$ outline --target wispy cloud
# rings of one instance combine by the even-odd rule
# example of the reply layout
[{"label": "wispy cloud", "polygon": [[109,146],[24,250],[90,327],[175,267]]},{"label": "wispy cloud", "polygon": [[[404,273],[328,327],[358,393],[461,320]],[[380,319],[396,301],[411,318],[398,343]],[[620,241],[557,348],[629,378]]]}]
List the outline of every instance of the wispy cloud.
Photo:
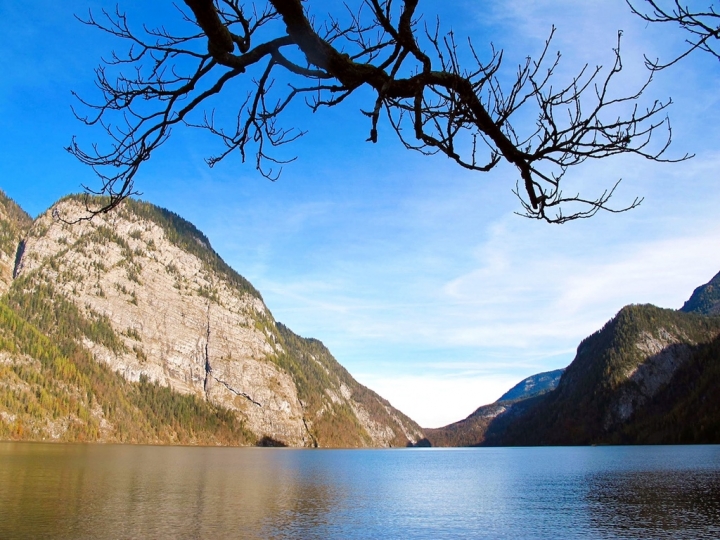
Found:
[{"label": "wispy cloud", "polygon": [[[315,325],[322,319],[328,326],[341,325],[348,331],[357,330],[357,339],[370,338],[449,346],[457,345],[525,347],[528,341],[563,339],[576,339],[603,322],[625,304],[650,302],[677,309],[697,285],[709,279],[720,266],[720,225],[693,235],[654,239],[630,238],[624,243],[603,244],[600,239],[589,245],[581,235],[565,235],[565,249],[545,252],[543,239],[551,245],[557,242],[553,232],[522,234],[517,230],[515,218],[509,218],[504,226],[495,226],[484,245],[478,248],[481,265],[456,275],[458,268],[448,268],[444,279],[430,280],[399,259],[394,269],[403,268],[406,284],[401,294],[396,295],[382,287],[383,276],[374,265],[358,264],[354,272],[347,272],[341,280],[287,282],[280,284],[266,283],[264,289],[280,318],[298,312],[315,314]],[[369,277],[378,282],[368,284],[364,278]],[[380,292],[388,293],[386,297],[374,296]],[[342,322],[335,319],[338,314],[344,315]]]},{"label": "wispy cloud", "polygon": [[[692,219],[674,235],[666,231],[656,235],[650,227],[633,227],[634,219],[622,227],[615,224],[607,234],[589,234],[594,224],[558,229],[538,228],[509,215],[487,226],[483,242],[460,250],[472,252],[471,265],[463,256],[459,265],[449,265],[429,277],[413,263],[428,246],[398,245],[393,259],[345,262],[341,280],[334,271],[328,280],[268,283],[262,288],[277,317],[305,334],[322,338],[353,372],[361,371],[369,384],[411,416],[430,426],[442,419],[459,420],[460,411],[491,401],[526,375],[568,364],[579,341],[599,328],[627,303],[653,303],[662,307],[679,308],[692,290],[712,277],[720,267],[720,220]],[[419,388],[434,387],[433,397],[424,400],[416,397]],[[400,274],[404,282],[396,291],[384,286]],[[458,354],[479,360],[458,360]],[[426,361],[430,350],[437,361]],[[390,384],[400,378],[404,384]],[[366,371],[371,363],[374,373]],[[640,235],[632,229],[644,229]]]}]

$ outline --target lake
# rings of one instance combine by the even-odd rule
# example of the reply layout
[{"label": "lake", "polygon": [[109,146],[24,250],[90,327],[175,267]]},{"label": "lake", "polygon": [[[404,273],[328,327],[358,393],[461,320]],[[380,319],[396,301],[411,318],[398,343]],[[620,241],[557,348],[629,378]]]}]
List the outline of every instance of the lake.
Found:
[{"label": "lake", "polygon": [[316,450],[17,443],[0,443],[0,538],[210,538],[288,539],[461,538],[720,538],[720,446],[513,448],[356,450]]}]

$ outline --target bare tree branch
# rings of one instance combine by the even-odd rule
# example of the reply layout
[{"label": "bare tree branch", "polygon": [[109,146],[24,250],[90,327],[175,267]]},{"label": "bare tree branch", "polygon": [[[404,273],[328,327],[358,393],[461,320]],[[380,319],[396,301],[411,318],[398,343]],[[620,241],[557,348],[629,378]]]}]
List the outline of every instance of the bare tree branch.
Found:
[{"label": "bare tree branch", "polygon": [[[488,60],[483,61],[470,39],[460,46],[453,32],[441,33],[439,21],[421,26],[417,0],[361,0],[356,10],[346,7],[318,23],[309,13],[310,0],[271,0],[244,5],[237,0],[184,0],[189,12],[179,11],[178,21],[187,27],[185,34],[164,28],[132,30],[123,12],[103,13],[99,20],[91,15],[83,21],[128,43],[125,54],[114,54],[95,71],[101,99],[96,103],[80,99],[83,114],[75,114],[85,124],[101,126],[107,132],[110,148],[83,150],[74,138],[68,150],[98,173],[102,185],[91,192],[109,195],[109,203],[94,211],[105,212],[133,193],[135,176],[142,163],[171,136],[171,128],[180,125],[202,128],[221,139],[225,150],[207,160],[210,167],[237,150],[244,161],[252,150],[256,169],[274,181],[290,158],[277,156],[273,151],[305,134],[299,127],[283,127],[279,120],[300,97],[313,111],[339,105],[361,87],[372,89],[374,99],[364,113],[370,121],[368,141],[378,142],[382,117],[407,148],[426,154],[443,154],[465,169],[484,173],[504,161],[516,167],[520,178],[515,189],[525,216],[557,223],[593,216],[598,210],[625,211],[638,205],[641,200],[616,210],[607,205],[617,186],[617,180],[598,197],[564,196],[560,186],[568,170],[590,158],[600,159],[620,154],[632,154],[663,162],[672,135],[665,111],[671,101],[656,101],[644,109],[638,104],[653,77],[629,94],[618,94],[622,67],[619,36],[609,71],[587,66],[563,85],[555,81],[561,54],[551,55],[552,30],[539,58],[520,64],[509,87],[500,81],[503,53],[491,47]],[[535,125],[515,125],[513,120],[530,109],[535,113]],[[227,126],[228,114],[216,110],[218,104],[224,112],[230,104],[236,106],[233,125]]]},{"label": "bare tree branch", "polygon": [[[679,26],[691,36],[686,39],[689,48],[675,58],[665,63],[661,63],[659,59],[651,60],[646,56],[646,66],[652,70],[660,70],[675,64],[696,50],[707,52],[720,60],[720,15],[712,2],[706,10],[696,9],[691,10],[687,5],[681,4],[679,0],[666,1],[644,0],[644,3],[625,0],[633,12],[647,22],[658,23],[669,23]],[[639,6],[644,6],[644,10]]]}]

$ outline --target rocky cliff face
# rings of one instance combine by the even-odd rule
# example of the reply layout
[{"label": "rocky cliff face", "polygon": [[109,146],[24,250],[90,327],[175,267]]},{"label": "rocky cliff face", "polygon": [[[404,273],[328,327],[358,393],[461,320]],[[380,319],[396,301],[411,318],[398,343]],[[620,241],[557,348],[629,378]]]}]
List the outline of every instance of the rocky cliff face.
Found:
[{"label": "rocky cliff face", "polygon": [[6,293],[12,282],[15,263],[18,253],[18,249],[22,250],[22,240],[32,224],[32,219],[13,201],[0,190],[0,294]]},{"label": "rocky cliff face", "polygon": [[130,201],[116,211],[87,220],[85,207],[80,199],[70,197],[61,201],[32,224],[15,269],[14,293],[27,305],[60,297],[72,304],[94,330],[84,332],[80,340],[95,358],[130,381],[147,380],[232,411],[259,440],[294,446],[379,446],[404,445],[423,436],[419,427],[381,398],[356,382],[317,341],[302,339],[275,322],[258,292],[244,279],[227,266],[212,249],[206,237],[187,222],[172,213],[142,202]]},{"label": "rocky cliff face", "polygon": [[664,386],[670,383],[677,370],[690,359],[695,342],[676,327],[668,329],[661,327],[654,333],[647,331],[641,331],[634,345],[641,353],[641,362],[627,368],[624,374],[625,382],[619,387],[619,391],[612,398],[604,419],[603,428],[608,431],[615,425],[627,422],[636,410],[657,395]]}]

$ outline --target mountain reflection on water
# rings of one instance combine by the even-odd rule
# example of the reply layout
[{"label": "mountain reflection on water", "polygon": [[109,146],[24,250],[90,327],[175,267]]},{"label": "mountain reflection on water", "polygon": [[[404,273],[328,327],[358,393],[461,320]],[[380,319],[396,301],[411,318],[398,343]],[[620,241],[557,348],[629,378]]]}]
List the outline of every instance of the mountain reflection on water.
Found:
[{"label": "mountain reflection on water", "polygon": [[720,538],[720,446],[667,447],[517,448],[358,450],[312,450],[16,443],[0,443],[0,538],[458,538],[638,538]]}]

